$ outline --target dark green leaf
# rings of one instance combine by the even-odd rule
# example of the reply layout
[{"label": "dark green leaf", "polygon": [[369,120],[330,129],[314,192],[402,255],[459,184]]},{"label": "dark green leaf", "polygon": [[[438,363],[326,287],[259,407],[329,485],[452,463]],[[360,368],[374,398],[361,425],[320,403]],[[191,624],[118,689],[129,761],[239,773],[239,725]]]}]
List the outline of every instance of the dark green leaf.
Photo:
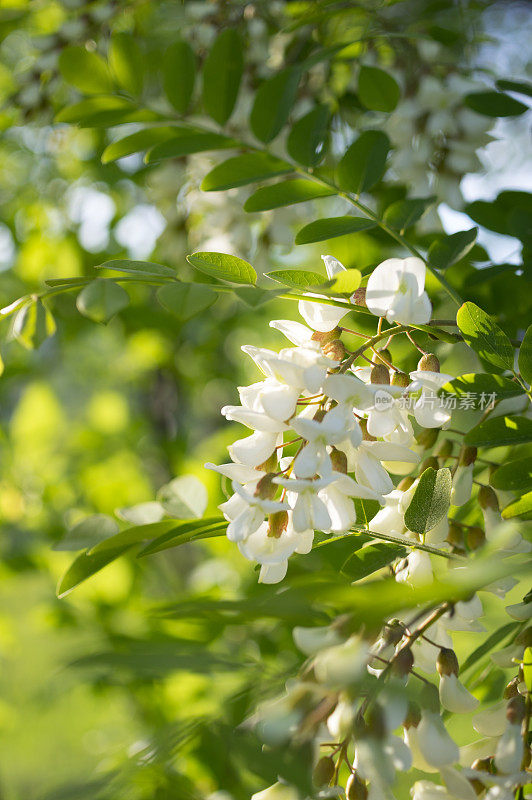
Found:
[{"label": "dark green leaf", "polygon": [[[172,519],[164,519],[156,522],[137,525],[127,528],[93,546],[89,551],[89,555],[103,554],[108,551],[113,551],[122,548],[127,549],[134,545],[142,543],[159,536],[185,523]],[[206,524],[207,520],[201,521]]]},{"label": "dark green leaf", "polygon": [[202,272],[215,278],[239,284],[255,284],[257,279],[257,274],[251,265],[246,261],[235,256],[221,253],[211,252],[197,252],[187,257],[187,261],[193,266]]},{"label": "dark green leaf", "polygon": [[360,232],[373,228],[376,224],[371,220],[353,216],[343,216],[341,217],[327,218],[315,221],[307,225],[298,232],[295,239],[295,244],[299,245],[322,241],[344,235]]},{"label": "dark green leaf", "polygon": [[336,194],[335,190],[306,179],[291,179],[260,188],[249,197],[244,206],[244,210],[248,212],[259,212],[281,207]]},{"label": "dark green leaf", "polygon": [[183,129],[178,136],[155,145],[148,153],[145,162],[150,164],[166,159],[180,157],[199,152],[232,148],[237,147],[239,144],[230,138],[220,134],[199,132],[190,132],[185,129]]},{"label": "dark green leaf", "polygon": [[473,303],[465,302],[457,312],[457,324],[467,344],[482,358],[488,362],[500,368],[513,370],[514,360],[514,350],[508,337],[489,315]]},{"label": "dark green leaf", "polygon": [[494,91],[485,91],[467,94],[464,99],[466,105],[476,112],[485,116],[494,117],[504,117],[521,115],[528,110],[528,106],[508,95],[502,92]]},{"label": "dark green leaf", "polygon": [[433,242],[428,251],[428,259],[431,264],[439,269],[445,269],[465,257],[474,245],[477,237],[478,231],[477,227],[467,230],[458,232]]},{"label": "dark green leaf", "polygon": [[338,165],[337,171],[338,181],[342,189],[359,194],[372,188],[382,177],[386,169],[386,161],[390,146],[389,138],[381,131],[372,130],[362,133],[354,143],[347,150]]},{"label": "dark green leaf", "polygon": [[174,127],[160,127],[158,128],[147,128],[122,138],[109,144],[102,153],[101,158],[103,165],[123,157],[149,149],[155,145],[168,140],[174,138],[178,129]]},{"label": "dark green leaf", "polygon": [[347,559],[341,568],[341,572],[354,581],[360,580],[390,564],[398,558],[404,557],[407,551],[406,548],[397,545],[385,543],[377,543],[358,550]]},{"label": "dark green leaf", "polygon": [[235,105],[240,85],[243,69],[243,56],[241,40],[237,30],[228,28],[220,33],[212,46],[203,66],[203,101],[206,112],[219,124],[223,125],[228,121]]},{"label": "dark green leaf", "polygon": [[282,293],[282,290],[262,289],[255,286],[241,286],[239,287],[233,287],[233,293],[247,305],[252,308],[258,307],[269,301],[274,299],[277,295]]},{"label": "dark green leaf", "polygon": [[142,92],[144,72],[144,57],[136,39],[131,34],[120,32],[112,35],[109,50],[109,62],[110,68],[118,84],[133,96],[137,96]]},{"label": "dark green leaf", "polygon": [[103,58],[95,52],[91,52],[82,46],[68,46],[61,51],[59,58],[59,69],[65,81],[84,93],[91,94],[104,94],[112,89],[112,82],[107,65]]},{"label": "dark green leaf", "polygon": [[112,281],[101,279],[96,279],[83,288],[77,297],[76,304],[79,312],[93,321],[101,323],[106,323],[117,313],[129,304],[129,295],[122,287]]},{"label": "dark green leaf", "polygon": [[518,357],[518,363],[520,375],[528,384],[532,384],[532,325],[528,327],[520,347]]},{"label": "dark green leaf", "polygon": [[172,105],[180,114],[184,114],[189,107],[194,88],[196,63],[194,54],[189,44],[184,41],[177,41],[167,48],[163,62],[163,82],[165,94]]},{"label": "dark green leaf", "polygon": [[34,299],[28,304],[21,307],[17,312],[12,325],[12,332],[15,339],[28,349],[37,349],[48,338],[53,335],[56,329],[54,318],[50,312],[44,305],[40,299]]},{"label": "dark green leaf", "polygon": [[486,407],[492,400],[486,396],[495,395],[492,401],[495,401],[517,396],[523,394],[523,388],[516,382],[502,376],[483,373],[469,373],[458,377],[447,383],[440,389],[440,394],[448,394],[455,395],[459,398],[470,393],[477,395],[477,400],[480,400],[482,395],[485,394]]},{"label": "dark green leaf", "polygon": [[518,492],[525,491],[532,489],[532,457],[526,457],[502,465],[493,472],[490,477],[490,483],[495,489]]},{"label": "dark green leaf", "polygon": [[446,467],[438,470],[428,467],[422,474],[411,501],[405,513],[405,525],[409,530],[422,536],[434,528],[437,524],[447,513],[449,508],[452,484],[451,472]]},{"label": "dark green leaf", "polygon": [[103,514],[95,514],[86,518],[69,530],[63,538],[52,547],[57,551],[74,551],[90,549],[101,541],[115,535],[118,531],[118,524],[113,518]]},{"label": "dark green leaf", "polygon": [[294,103],[301,73],[299,67],[293,66],[281,71],[261,84],[256,93],[250,116],[250,126],[253,133],[261,142],[268,143],[277,136],[285,124],[287,120]]},{"label": "dark green leaf", "polygon": [[208,308],[213,304],[217,297],[216,293],[206,285],[181,283],[176,282],[167,284],[161,287],[157,292],[157,297],[162,306],[172,313],[179,319],[185,321]]},{"label": "dark green leaf", "polygon": [[323,158],[325,154],[325,146],[327,139],[330,114],[329,108],[324,105],[319,105],[295,122],[290,131],[287,142],[287,152],[297,162],[306,166],[316,166]]},{"label": "dark green leaf", "polygon": [[516,622],[510,622],[497,629],[478,647],[467,657],[461,666],[461,672],[464,672],[473,666],[485,655],[486,655],[502,641],[518,630],[520,623]]},{"label": "dark green leaf", "polygon": [[201,185],[202,191],[220,191],[249,184],[291,172],[293,168],[286,162],[264,153],[250,153],[233,157],[214,167],[204,178]]},{"label": "dark green leaf", "polygon": [[526,95],[532,98],[532,84],[528,82],[504,79],[500,79],[496,81],[497,88],[504,91],[510,91]]},{"label": "dark green leaf", "polygon": [[398,85],[394,78],[382,69],[376,67],[362,66],[360,69],[358,81],[358,95],[360,100],[366,108],[373,110],[385,112],[392,112],[396,107],[400,97],[400,90]]},{"label": "dark green leaf", "polygon": [[480,447],[494,447],[523,444],[532,441],[532,420],[525,417],[513,416],[505,416],[486,420],[469,431],[464,440],[465,444]]},{"label": "dark green leaf", "polygon": [[384,222],[391,227],[398,230],[404,230],[417,222],[436,201],[436,196],[432,196],[425,198],[409,198],[397,201],[387,207],[384,216]]},{"label": "dark green leaf", "polygon": [[519,518],[523,520],[528,520],[532,519],[532,491],[529,491],[505,507],[501,513],[504,520],[508,519]]},{"label": "dark green leaf", "polygon": [[166,266],[152,262],[138,261],[123,259],[115,259],[104,263],[97,266],[97,268],[113,270],[114,271],[151,276],[160,276],[175,277],[175,271]]},{"label": "dark green leaf", "polygon": [[266,276],[277,282],[289,287],[299,289],[305,289],[309,287],[316,287],[325,281],[325,276],[315,272],[305,270],[287,269],[285,270],[277,270],[272,272],[266,273]]},{"label": "dark green leaf", "polygon": [[111,127],[131,122],[157,121],[161,116],[147,109],[139,109],[137,105],[126,99],[114,96],[99,96],[93,97],[62,109],[56,116],[55,121],[63,123],[74,123],[82,127]]}]

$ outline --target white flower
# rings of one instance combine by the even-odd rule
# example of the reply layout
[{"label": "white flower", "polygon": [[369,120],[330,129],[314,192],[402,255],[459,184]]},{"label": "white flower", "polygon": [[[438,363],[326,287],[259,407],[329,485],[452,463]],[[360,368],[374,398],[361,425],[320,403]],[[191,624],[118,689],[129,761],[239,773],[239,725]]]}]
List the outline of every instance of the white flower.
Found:
[{"label": "white flower", "polygon": [[473,477],[474,463],[467,465],[459,465],[454,474],[452,482],[451,501],[451,505],[460,506],[464,505],[470,500],[473,484]]},{"label": "white flower", "polygon": [[476,714],[473,718],[472,723],[475,730],[483,736],[494,737],[502,736],[506,727],[506,701],[502,700]]},{"label": "white flower", "polygon": [[258,348],[245,344],[241,349],[253,359],[259,368],[267,378],[273,378],[280,383],[284,383],[294,389],[307,390],[313,393],[320,391],[328,369],[338,363],[326,358],[314,347],[302,347],[284,348],[278,353],[262,348]]},{"label": "white flower", "polygon": [[335,646],[342,643],[342,639],[337,630],[331,626],[310,628],[306,627],[296,626],[293,630],[293,638],[296,645],[305,655],[313,655],[323,649],[331,646]]},{"label": "white flower", "polygon": [[342,644],[330,647],[318,653],[314,661],[314,671],[317,681],[331,689],[340,690],[351,684],[360,680],[365,675],[368,655],[368,647],[366,643],[355,635]]},{"label": "white flower", "polygon": [[292,508],[292,518],[294,530],[299,533],[310,529],[329,530],[331,522],[325,503],[318,496],[318,491],[326,486],[331,482],[331,478],[322,478],[314,480],[308,479],[293,479],[278,477],[272,480],[287,489],[288,494],[287,498]]},{"label": "white flower", "polygon": [[334,741],[341,741],[351,732],[355,716],[355,704],[342,694],[333,712],[327,719],[327,727]]},{"label": "white flower", "polygon": [[359,484],[346,474],[332,471],[331,476],[333,481],[319,491],[318,495],[324,502],[331,521],[329,531],[336,533],[347,532],[356,523],[356,512],[354,504],[350,498],[354,497],[377,500],[382,503],[382,497],[367,487]]},{"label": "white flower", "polygon": [[[346,306],[345,310],[336,306],[301,300],[298,305],[300,314],[312,329],[319,332],[329,332],[335,328],[343,317],[351,310]],[[328,278],[332,279],[339,273],[345,270],[345,267],[335,258],[331,256],[322,256],[326,269]],[[318,294],[306,293],[308,297],[325,298],[326,296]]]},{"label": "white flower", "polygon": [[445,709],[454,713],[468,713],[472,711],[477,707],[479,703],[478,699],[473,696],[459,680],[456,675],[453,673],[448,675],[444,674],[440,676],[439,690],[440,702]]},{"label": "white flower", "polygon": [[425,324],[431,319],[431,304],[424,289],[426,268],[424,263],[418,257],[410,257],[405,259],[393,258],[386,260],[376,267],[369,277],[366,292],[366,303],[369,310],[374,314],[380,317],[385,317],[390,322],[397,322],[403,324]]},{"label": "white flower", "polygon": [[[235,481],[233,487],[235,494],[231,499],[219,506],[226,519],[230,520],[227,530],[227,536],[230,541],[241,542],[257,530],[263,521],[266,515],[287,509],[287,504],[264,498],[249,492]],[[234,499],[235,495],[241,500],[241,505]]]},{"label": "white flower", "polygon": [[449,793],[445,787],[426,780],[422,780],[415,783],[411,790],[412,800],[459,800],[456,796]]},{"label": "white flower", "polygon": [[345,412],[339,405],[325,414],[321,420],[302,417],[297,417],[291,421],[292,428],[308,442],[296,457],[294,461],[294,473],[299,478],[310,478],[318,473],[325,477],[331,474],[331,462],[327,452],[327,446],[337,444],[344,439],[347,434],[347,425]]},{"label": "white flower", "polygon": [[532,617],[532,598],[527,602],[522,602],[510,605],[505,608],[506,612],[513,618],[520,621],[526,621]]},{"label": "white flower", "polygon": [[250,467],[255,467],[265,462],[282,441],[282,437],[279,433],[275,433],[256,431],[251,435],[236,441],[228,447],[229,454],[234,461]]},{"label": "white flower", "polygon": [[429,554],[427,552],[419,550],[415,550],[408,555],[402,568],[395,573],[395,580],[401,583],[408,583],[410,586],[415,587],[426,585],[433,581],[433,577],[432,566]]},{"label": "white flower", "polygon": [[505,774],[509,774],[519,772],[523,756],[523,740],[521,732],[521,721],[517,722],[508,722],[504,732],[498,742],[495,757],[495,765],[498,771]]},{"label": "white flower", "polygon": [[320,351],[320,346],[319,342],[312,339],[314,331],[310,328],[297,321],[287,320],[271,320],[269,325],[280,332],[294,344],[297,346],[314,349],[318,352]]},{"label": "white flower", "polygon": [[442,427],[450,421],[451,413],[442,405],[442,401],[438,396],[438,392],[444,384],[452,380],[453,376],[443,373],[426,370],[417,370],[409,373],[413,383],[408,387],[410,392],[422,391],[413,406],[413,415],[420,426],[427,428]]},{"label": "white flower", "polygon": [[439,714],[426,710],[422,714],[420,723],[417,728],[417,743],[421,756],[426,763],[438,769],[443,766],[454,764],[459,760],[459,749],[448,733]]}]

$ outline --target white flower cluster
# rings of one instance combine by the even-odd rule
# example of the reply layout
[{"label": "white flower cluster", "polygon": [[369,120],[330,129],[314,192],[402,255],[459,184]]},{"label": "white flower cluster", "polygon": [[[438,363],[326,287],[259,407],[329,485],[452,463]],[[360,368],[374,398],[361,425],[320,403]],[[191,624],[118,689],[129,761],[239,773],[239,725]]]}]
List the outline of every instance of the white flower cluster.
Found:
[{"label": "white flower cluster", "polygon": [[[382,363],[366,368],[351,368],[337,325],[349,310],[349,304],[334,305],[318,302],[324,295],[310,295],[299,303],[300,313],[311,328],[291,320],[273,320],[270,325],[285,335],[293,345],[278,352],[249,346],[241,348],[255,361],[265,379],[239,390],[241,405],[223,407],[224,417],[249,427],[254,433],[233,443],[229,450],[233,464],[207,465],[231,480],[234,493],[220,508],[229,523],[226,536],[237,544],[244,557],[261,563],[260,581],[270,583],[278,582],[286,575],[288,557],[293,553],[306,553],[311,549],[315,530],[338,534],[348,532],[356,522],[355,498],[377,500],[384,509],[374,520],[377,526],[405,511],[404,500],[398,512],[398,495],[389,473],[412,468],[421,458],[413,449],[414,435],[410,415],[423,427],[441,427],[451,418],[448,412],[424,403],[425,392],[435,392],[453,376],[441,374],[434,356],[409,375],[395,371],[390,381],[389,369]],[[368,280],[364,301],[371,312],[396,324],[427,323],[432,310],[424,288],[425,266],[419,258],[389,259],[378,266]],[[330,280],[345,268],[333,257],[323,257]],[[398,401],[409,393],[418,398],[406,408]],[[295,455],[282,455],[286,447],[297,445]],[[415,569],[411,563],[404,579]]]}]

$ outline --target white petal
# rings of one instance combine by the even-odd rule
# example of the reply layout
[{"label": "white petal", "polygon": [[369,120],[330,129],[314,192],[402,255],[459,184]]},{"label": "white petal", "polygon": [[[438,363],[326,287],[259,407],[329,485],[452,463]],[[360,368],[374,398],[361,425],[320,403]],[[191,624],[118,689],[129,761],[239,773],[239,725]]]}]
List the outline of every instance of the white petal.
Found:
[{"label": "white petal", "polygon": [[468,713],[476,709],[479,703],[478,699],[473,696],[459,680],[455,674],[449,675],[442,675],[440,679],[439,690],[440,702],[445,709],[454,713]]},{"label": "white petal", "polygon": [[[334,329],[345,315],[349,312],[349,308],[343,309],[336,306],[301,300],[298,305],[299,312],[312,329],[319,332],[328,332]],[[320,295],[312,295],[310,296],[320,297]]]},{"label": "white petal", "polygon": [[328,255],[322,255],[321,257],[325,265],[328,278],[332,279],[341,272],[346,270],[345,266],[337,259],[335,257]]},{"label": "white petal", "polygon": [[293,343],[299,346],[309,346],[313,332],[310,328],[298,322],[290,320],[273,320],[268,324],[273,328],[278,330],[282,333]]},{"label": "white petal", "polygon": [[439,769],[442,766],[454,764],[459,760],[459,751],[457,746],[448,734],[442,721],[439,715],[433,712],[425,711],[422,715],[422,719],[417,728],[419,748],[422,756],[427,763]]},{"label": "white petal", "polygon": [[283,580],[286,575],[288,562],[284,561],[276,564],[265,564],[261,566],[259,577],[259,582],[266,584],[275,584]]},{"label": "white petal", "polygon": [[280,444],[278,433],[273,433],[256,431],[252,435],[236,441],[228,448],[231,458],[235,461],[251,467],[255,467],[263,463],[273,452],[277,444]]}]

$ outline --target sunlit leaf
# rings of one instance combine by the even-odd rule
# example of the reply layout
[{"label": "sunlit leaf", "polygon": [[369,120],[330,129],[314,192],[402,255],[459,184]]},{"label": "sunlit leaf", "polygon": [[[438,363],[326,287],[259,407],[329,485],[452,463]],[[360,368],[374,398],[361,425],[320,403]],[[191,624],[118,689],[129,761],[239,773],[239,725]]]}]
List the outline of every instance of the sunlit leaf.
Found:
[{"label": "sunlit leaf", "polygon": [[405,525],[409,530],[422,536],[434,528],[437,524],[447,513],[449,508],[452,484],[450,469],[444,468],[438,470],[428,467],[422,474],[411,501],[405,513]]},{"label": "sunlit leaf", "polygon": [[113,142],[106,147],[101,156],[102,163],[106,164],[126,156],[144,151],[152,147],[176,136],[177,127],[156,127],[141,130]]},{"label": "sunlit leaf", "polygon": [[202,272],[213,277],[234,283],[243,284],[255,284],[257,278],[257,274],[251,265],[246,261],[235,256],[223,253],[209,252],[197,252],[187,257],[187,261],[193,266]]},{"label": "sunlit leaf", "polygon": [[291,179],[259,188],[249,197],[244,206],[244,210],[248,212],[259,212],[307,201],[336,194],[335,190],[306,179]]},{"label": "sunlit leaf", "polygon": [[466,343],[476,351],[481,358],[498,367],[512,370],[514,362],[514,350],[508,337],[489,315],[473,303],[465,302],[457,313],[457,323]]},{"label": "sunlit leaf", "polygon": [[40,299],[35,298],[28,304],[21,307],[17,312],[12,324],[12,332],[15,339],[28,349],[37,349],[44,341],[55,333],[56,327],[54,319],[51,313],[44,305]]},{"label": "sunlit leaf", "polygon": [[521,395],[524,390],[518,383],[507,378],[496,375],[481,373],[469,373],[458,377],[447,383],[440,389],[440,394],[450,394],[455,395],[459,398],[472,392],[480,398],[484,394],[484,399],[487,406],[490,402]]},{"label": "sunlit leaf", "polygon": [[377,543],[360,549],[354,553],[346,560],[341,569],[342,573],[355,581],[359,580],[377,571],[390,564],[398,558],[404,557],[407,552],[406,548],[397,545],[385,543]]},{"label": "sunlit leaf", "polygon": [[119,528],[116,522],[113,518],[103,514],[94,514],[81,521],[68,531],[63,538],[54,544],[53,549],[57,551],[75,551],[89,549],[101,541],[110,537],[117,533]]},{"label": "sunlit leaf", "polygon": [[492,472],[490,476],[490,484],[496,489],[517,492],[525,491],[532,488],[532,457],[526,457],[504,463]]},{"label": "sunlit leaf", "polygon": [[403,230],[415,224],[425,213],[430,208],[436,203],[436,196],[431,196],[426,198],[409,198],[402,200],[396,201],[386,208],[384,216],[384,222],[391,227],[398,230]]},{"label": "sunlit leaf", "polygon": [[505,507],[501,512],[503,519],[509,519],[518,518],[524,520],[528,520],[532,519],[532,491],[529,491]]},{"label": "sunlit leaf", "polygon": [[505,416],[486,420],[467,433],[464,440],[465,444],[480,447],[497,447],[507,445],[517,445],[532,441],[532,420],[525,417],[513,416]]},{"label": "sunlit leaf", "polygon": [[360,217],[350,216],[343,216],[318,220],[307,225],[298,231],[295,240],[296,245],[307,244],[326,240],[340,236],[364,231],[375,227],[375,223],[371,220]]},{"label": "sunlit leaf", "polygon": [[144,57],[137,40],[132,34],[122,32],[112,34],[109,50],[109,66],[118,84],[133,96],[137,96],[142,92],[144,72]]},{"label": "sunlit leaf", "polygon": [[146,158],[146,162],[150,164],[169,158],[176,158],[195,153],[232,148],[238,146],[236,142],[230,138],[220,134],[189,131],[182,129],[178,136],[155,145],[149,152]]},{"label": "sunlit leaf", "polygon": [[428,250],[428,259],[431,264],[439,269],[445,269],[465,257],[474,245],[477,237],[478,231],[477,227],[472,229],[458,232],[444,237],[435,241]]},{"label": "sunlit leaf", "polygon": [[77,297],[76,304],[79,312],[93,321],[101,323],[107,323],[113,316],[124,308],[129,304],[129,296],[125,289],[112,281],[101,279],[96,279],[83,288]]},{"label": "sunlit leaf", "polygon": [[292,288],[305,289],[309,287],[316,287],[325,281],[325,277],[319,273],[305,270],[288,269],[286,270],[277,270],[267,273],[266,276],[284,285]]},{"label": "sunlit leaf", "polygon": [[164,285],[157,292],[157,297],[162,306],[172,313],[179,319],[185,321],[208,308],[215,302],[217,294],[207,286],[202,284],[189,284],[176,282]]},{"label": "sunlit leaf", "polygon": [[291,172],[293,168],[288,163],[264,153],[250,153],[230,158],[212,169],[204,178],[201,185],[202,191],[221,191],[274,177]]},{"label": "sunlit leaf", "polygon": [[64,48],[59,57],[59,69],[65,81],[86,94],[104,94],[112,89],[112,82],[107,64],[101,56],[81,46],[72,45]]},{"label": "sunlit leaf", "polygon": [[137,261],[125,259],[115,259],[103,263],[97,266],[97,268],[106,269],[139,275],[158,277],[163,276],[176,278],[175,271],[164,265],[158,264],[153,262]]},{"label": "sunlit leaf", "polygon": [[526,332],[520,347],[518,357],[518,364],[520,375],[528,384],[532,384],[532,325],[530,325]]}]

